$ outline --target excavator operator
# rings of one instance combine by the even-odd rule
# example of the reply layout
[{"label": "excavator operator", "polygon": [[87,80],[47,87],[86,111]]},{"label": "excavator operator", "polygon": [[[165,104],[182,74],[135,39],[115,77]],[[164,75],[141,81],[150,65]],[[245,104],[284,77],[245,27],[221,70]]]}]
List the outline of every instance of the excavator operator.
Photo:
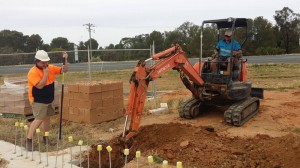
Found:
[{"label": "excavator operator", "polygon": [[[232,31],[230,30],[226,30],[224,39],[220,40],[217,44],[215,50],[214,48],[214,53],[212,56],[213,60],[211,62],[211,66],[212,72],[216,73],[217,71],[217,64],[226,64],[226,71],[224,71],[224,74],[229,74],[230,72],[230,67],[228,64],[229,61],[230,63],[231,47],[231,42]],[[233,43],[233,50],[232,52],[234,57],[233,64],[233,73],[234,73],[233,77],[234,79],[232,80],[237,80],[239,71],[239,58],[242,54],[241,46],[238,41],[234,40]]]}]

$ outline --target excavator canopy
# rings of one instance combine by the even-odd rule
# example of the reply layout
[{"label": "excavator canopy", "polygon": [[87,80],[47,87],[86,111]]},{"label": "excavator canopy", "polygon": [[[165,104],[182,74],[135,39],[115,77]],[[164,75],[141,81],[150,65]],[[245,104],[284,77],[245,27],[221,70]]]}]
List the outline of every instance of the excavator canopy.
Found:
[{"label": "excavator canopy", "polygon": [[249,19],[244,18],[230,18],[226,19],[222,19],[214,20],[209,20],[203,21],[202,25],[206,24],[213,23],[217,25],[218,29],[228,28],[232,28],[232,26],[234,19],[235,19],[235,27],[247,27],[247,20]]}]

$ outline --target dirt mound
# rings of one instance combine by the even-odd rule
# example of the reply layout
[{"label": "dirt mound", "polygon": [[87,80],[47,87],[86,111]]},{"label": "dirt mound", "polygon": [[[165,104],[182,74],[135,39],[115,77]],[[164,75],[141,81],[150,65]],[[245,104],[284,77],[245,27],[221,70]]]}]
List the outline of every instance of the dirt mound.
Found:
[{"label": "dirt mound", "polygon": [[[156,115],[145,114],[142,119],[141,126],[135,139],[137,147],[142,152],[142,156],[139,160],[139,168],[144,168],[149,167],[147,160],[147,156],[152,155],[159,161],[166,159],[174,168],[176,161],[182,161],[184,167],[196,168],[201,167],[284,167],[290,168],[299,167],[300,163],[300,100],[300,90],[278,91],[265,91],[265,99],[261,100],[261,106],[257,115],[240,127],[235,127],[227,125],[224,121],[224,111],[227,109],[223,107],[210,107],[203,111],[200,116],[191,120],[181,119],[178,114],[178,108],[173,100],[175,97],[178,102],[186,100],[190,94],[186,89],[172,93],[163,95],[161,102],[168,102],[169,108],[169,113]],[[118,120],[95,125],[91,125],[71,124],[69,129],[73,131],[73,127],[78,131],[88,133],[87,137],[94,138],[95,145],[92,145],[92,149],[89,155],[89,167],[94,168],[99,168],[98,151],[96,150],[98,143],[103,146],[101,157],[102,168],[109,167],[109,158],[106,150],[107,144],[112,147],[111,157],[112,161],[112,167],[117,168],[122,167],[125,162],[123,152],[125,145],[120,142],[118,138],[113,138],[122,133],[124,125],[124,118]],[[133,159],[135,154],[135,150],[130,150],[129,162],[126,168],[135,168],[137,163],[137,159]],[[82,165],[88,168],[87,154],[84,154],[85,161]],[[7,161],[0,160],[0,167],[6,165]],[[160,163],[152,167],[161,167]],[[15,139],[13,134],[11,140]],[[12,160],[8,159],[12,164]]]},{"label": "dirt mound", "polygon": [[[100,144],[104,147],[103,148],[100,155],[101,165],[101,167],[107,168],[110,167],[109,157],[112,157],[111,158],[111,167],[114,168],[118,168],[123,167],[123,166],[125,162],[125,158],[123,154],[124,149],[126,148],[130,148],[132,146],[126,146],[119,136],[115,138],[111,140],[102,143]],[[99,146],[95,144],[91,146],[91,150],[89,154],[90,158],[90,168],[98,168],[99,166],[99,151],[97,151],[97,146]],[[131,161],[135,156],[135,152],[131,152],[128,156],[127,161]],[[111,146],[112,150],[110,153],[110,156],[109,155],[106,149],[107,146]],[[83,164],[83,167],[88,167],[87,163],[88,165],[86,158]],[[137,150],[136,146],[131,149],[135,148],[134,149],[135,151]]]},{"label": "dirt mound", "polygon": [[[300,163],[300,137],[292,134],[281,137],[276,137],[274,138],[263,134],[259,134],[253,138],[228,137],[220,136],[216,133],[212,127],[199,127],[186,124],[171,123],[167,124],[155,124],[142,127],[139,133],[135,138],[139,149],[143,152],[143,156],[154,155],[164,160],[168,160],[169,163],[175,165],[177,161],[182,161],[185,167],[189,165],[191,167],[247,167],[283,167],[296,168]],[[111,143],[114,153],[112,153],[113,167],[121,167],[124,163],[124,158],[121,153],[122,149],[120,148],[118,140],[116,139],[105,143],[104,148]],[[98,167],[98,153],[94,145],[93,149],[90,155],[91,160],[96,163],[93,167]],[[105,153],[101,158],[102,167],[109,167],[108,157]],[[130,161],[135,156],[130,156]]]},{"label": "dirt mound", "polygon": [[[139,132],[135,138],[143,156],[155,155],[162,159],[168,160],[170,164],[174,164],[178,161],[182,161],[185,167],[225,167],[298,167],[300,164],[300,139],[299,134],[292,134],[293,131],[298,131],[300,127],[299,122],[300,117],[299,110],[299,99],[300,91],[291,90],[286,92],[270,91],[265,91],[265,99],[261,100],[261,106],[258,114],[244,125],[240,127],[233,127],[225,124],[223,118],[223,108],[211,108],[193,120],[186,120],[179,117],[176,109],[172,112],[166,115],[148,116],[144,116],[142,123],[143,127],[140,128]],[[124,157],[122,153],[123,148],[117,139],[114,139],[103,143],[103,155],[107,155],[101,158],[102,167],[108,167],[108,157],[105,147],[108,145],[117,144],[117,146],[113,146],[112,160],[116,167],[121,167],[124,163]],[[91,159],[96,163],[94,167],[98,167],[98,153],[93,145],[94,150],[90,153]],[[167,103],[168,96],[174,97],[174,94],[167,94],[164,97]],[[186,94],[185,89],[181,92],[176,92],[176,95]],[[132,151],[129,161],[134,157]],[[144,164],[147,168],[147,158]]]},{"label": "dirt mound", "polygon": [[9,167],[7,166],[9,162],[6,160],[2,158],[0,158],[0,167],[2,168],[4,168]]},{"label": "dirt mound", "polygon": [[188,162],[190,166],[197,167],[231,167],[235,166],[240,167],[298,167],[300,164],[300,138],[291,134],[283,137],[276,138],[272,138],[267,135],[258,135],[253,138],[244,139],[237,137],[229,138],[220,136],[210,128],[200,127],[196,127],[186,124],[170,123],[172,124],[157,124],[148,126],[141,128],[140,132],[136,138],[139,143],[141,151],[147,155],[151,155],[156,154],[173,164],[177,161],[182,161],[186,166]]}]

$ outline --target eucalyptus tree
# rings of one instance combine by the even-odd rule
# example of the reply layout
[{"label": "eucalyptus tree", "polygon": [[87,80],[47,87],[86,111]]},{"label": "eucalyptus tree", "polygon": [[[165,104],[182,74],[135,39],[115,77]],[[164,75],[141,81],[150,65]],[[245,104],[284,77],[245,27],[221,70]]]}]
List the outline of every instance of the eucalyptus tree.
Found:
[{"label": "eucalyptus tree", "polygon": [[294,13],[293,10],[287,7],[285,7],[281,10],[275,11],[274,20],[275,18],[276,24],[277,30],[278,30],[281,36],[280,35],[282,43],[283,41],[284,48],[286,53],[290,53],[292,49],[295,49],[299,44],[298,42],[300,34],[299,35],[300,21],[300,14],[298,13]]},{"label": "eucalyptus tree", "polygon": [[43,41],[40,35],[36,34],[32,34],[34,35],[28,36],[26,38],[25,47],[25,51],[28,52],[34,52],[39,49],[42,49],[43,43]]},{"label": "eucalyptus tree", "polygon": [[23,52],[24,50],[25,45],[26,37],[24,37],[23,33],[16,31],[6,30],[2,30],[0,33],[0,51],[4,52],[2,53],[13,52]]},{"label": "eucalyptus tree", "polygon": [[153,40],[154,42],[155,48],[155,52],[157,53],[164,50],[165,49],[164,46],[164,41],[165,39],[164,34],[158,31],[155,31],[151,32],[147,41],[147,43],[149,46],[153,44]]},{"label": "eucalyptus tree", "polygon": [[[188,52],[192,55],[198,55],[199,51],[200,41],[196,42],[198,41],[194,40],[195,39],[199,37],[200,33],[200,26],[193,24],[195,23],[189,22],[185,22],[179,26],[176,30],[177,31],[181,33],[182,40],[181,41],[181,45],[184,50]],[[199,44],[198,46],[196,45]]]},{"label": "eucalyptus tree", "polygon": [[61,49],[65,49],[65,50],[69,48],[69,42],[67,38],[61,37],[56,37],[58,38],[53,38],[50,44],[51,48],[55,50],[58,50],[59,48]]},{"label": "eucalyptus tree", "polygon": [[184,46],[183,34],[179,31],[177,30],[173,30],[175,31],[165,31],[165,36],[166,36],[164,44],[164,48],[166,49],[171,47],[172,45],[177,43],[181,45],[182,46]]},{"label": "eucalyptus tree", "polygon": [[[91,45],[92,45],[91,49],[96,50],[94,49],[98,49],[99,45],[97,41],[98,40],[96,40],[92,38],[91,39]],[[84,46],[87,46],[85,47],[90,46],[90,40],[86,40],[88,41],[84,42]]]}]

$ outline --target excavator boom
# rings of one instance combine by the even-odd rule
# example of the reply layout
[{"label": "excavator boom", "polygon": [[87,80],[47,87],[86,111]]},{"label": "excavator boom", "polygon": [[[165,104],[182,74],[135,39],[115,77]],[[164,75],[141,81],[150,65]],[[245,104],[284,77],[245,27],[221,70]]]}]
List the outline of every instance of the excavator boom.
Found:
[{"label": "excavator boom", "polygon": [[[123,138],[127,139],[127,140],[134,136],[139,129],[146,97],[149,82],[154,80],[163,74],[173,69],[177,70],[187,76],[192,83],[200,86],[204,86],[204,82],[200,75],[193,67],[186,57],[185,58],[184,52],[178,44],[166,50],[154,55],[148,60],[140,60],[135,67],[130,79],[131,86],[128,100],[128,107],[126,113],[126,119],[124,128],[123,133]],[[192,84],[186,79],[184,83],[187,87],[192,93],[194,97],[199,97],[198,90],[191,86]],[[146,66],[147,61],[151,60],[156,60],[156,63],[150,67]],[[129,117],[131,117],[130,124],[128,134],[126,130]]]}]

